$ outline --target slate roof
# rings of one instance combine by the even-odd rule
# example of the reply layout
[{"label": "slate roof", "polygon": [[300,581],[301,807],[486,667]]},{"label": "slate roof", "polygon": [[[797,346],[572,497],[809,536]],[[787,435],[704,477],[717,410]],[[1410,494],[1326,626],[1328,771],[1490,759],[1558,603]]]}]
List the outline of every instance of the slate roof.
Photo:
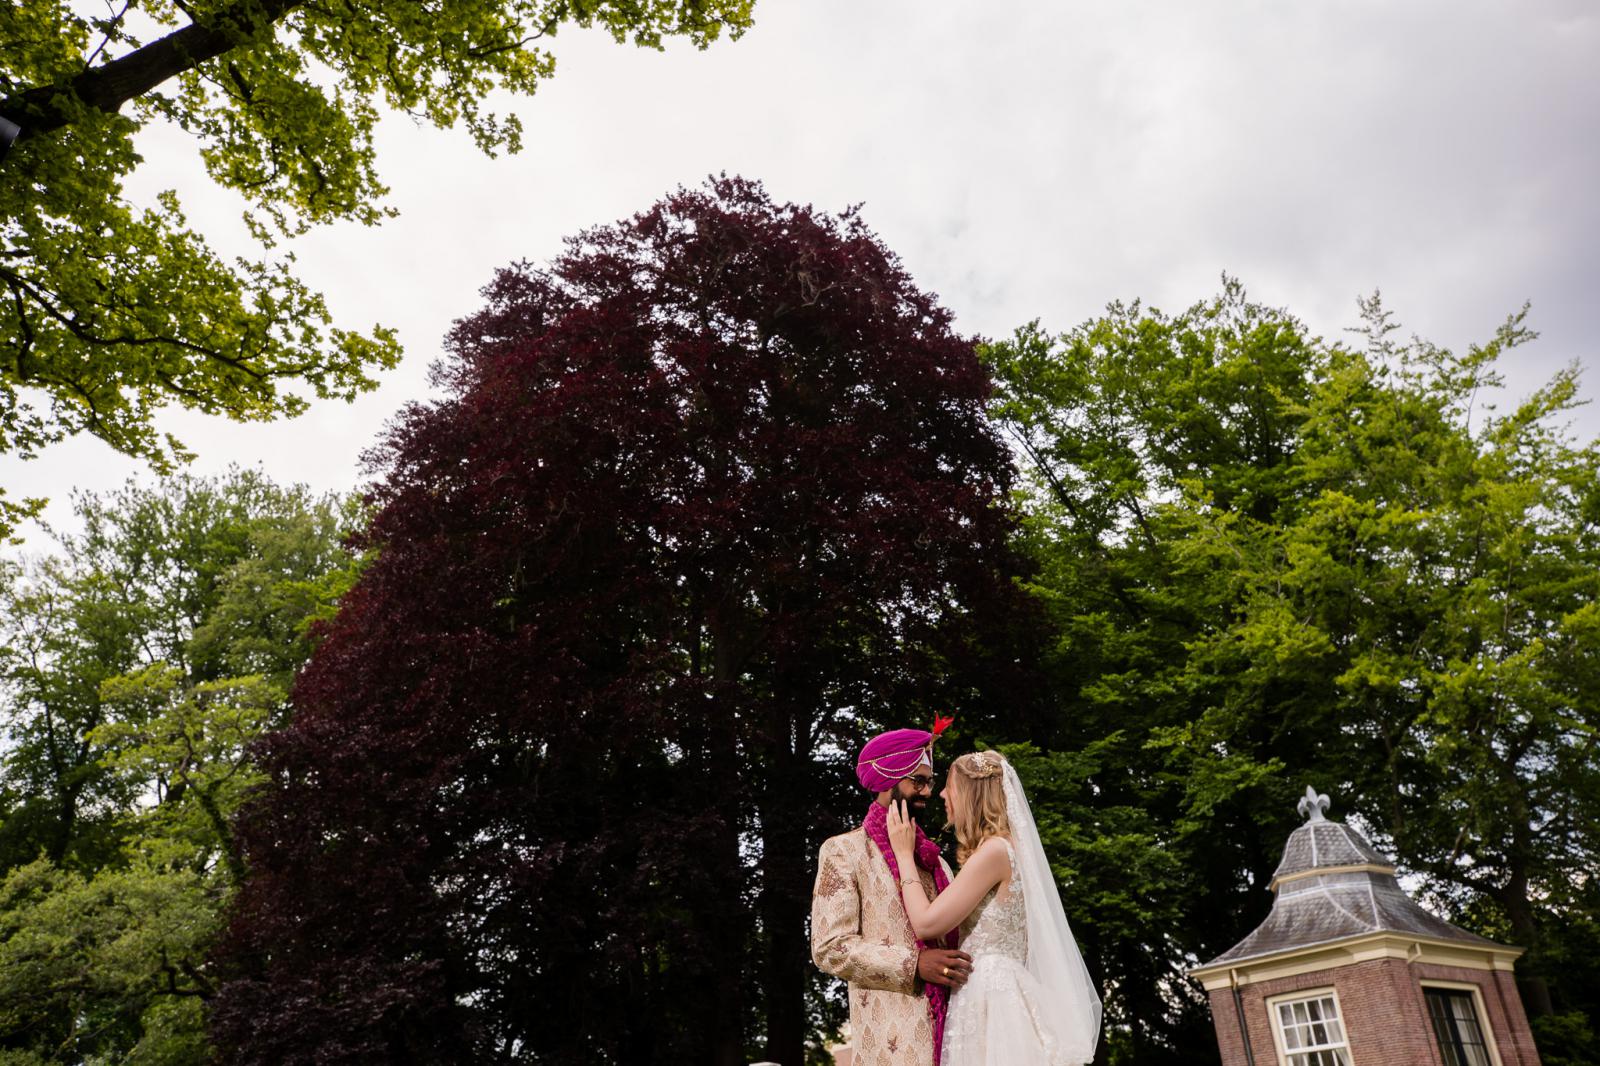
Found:
[{"label": "slate roof", "polygon": [[1282,859],[1274,874],[1274,881],[1316,868],[1368,864],[1393,868],[1392,861],[1374,848],[1366,839],[1343,823],[1319,819],[1306,822],[1292,832],[1286,844]]},{"label": "slate roof", "polygon": [[[1383,932],[1497,947],[1496,943],[1456,927],[1424,910],[1399,887],[1392,862],[1352,828],[1322,818],[1328,800],[1308,790],[1311,801],[1308,821],[1291,833],[1272,885],[1277,897],[1266,920],[1243,940],[1198,970]],[[1337,870],[1354,866],[1370,866],[1378,869]],[[1307,801],[1301,801],[1302,814],[1307,812]]]}]

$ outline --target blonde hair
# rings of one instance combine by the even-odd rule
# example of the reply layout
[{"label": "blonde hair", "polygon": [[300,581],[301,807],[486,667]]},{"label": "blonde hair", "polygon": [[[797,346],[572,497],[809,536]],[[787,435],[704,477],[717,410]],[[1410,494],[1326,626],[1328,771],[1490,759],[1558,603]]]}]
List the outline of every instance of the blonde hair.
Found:
[{"label": "blonde hair", "polygon": [[947,821],[954,827],[957,839],[957,862],[962,864],[990,837],[1010,835],[1003,784],[1004,757],[997,751],[990,750],[961,755],[951,763],[948,781],[952,787],[947,808]]}]

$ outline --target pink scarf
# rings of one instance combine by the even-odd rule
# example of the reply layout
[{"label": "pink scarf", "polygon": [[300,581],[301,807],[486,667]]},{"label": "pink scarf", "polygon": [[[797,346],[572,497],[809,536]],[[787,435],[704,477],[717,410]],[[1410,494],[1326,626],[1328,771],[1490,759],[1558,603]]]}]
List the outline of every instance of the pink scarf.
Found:
[{"label": "pink scarf", "polygon": [[[900,871],[887,831],[887,808],[875,802],[870,805],[863,823],[864,832],[877,846],[885,859],[899,889]],[[926,984],[925,989],[933,1032],[934,1050],[932,1066],[938,1066],[941,1056],[942,1040],[951,989],[943,985]],[[914,855],[916,865],[933,873],[936,888],[943,893],[950,881],[941,865],[939,847],[917,827]],[[959,943],[959,930],[952,930],[943,938],[930,941],[917,940],[919,949],[938,948],[955,949]]]}]

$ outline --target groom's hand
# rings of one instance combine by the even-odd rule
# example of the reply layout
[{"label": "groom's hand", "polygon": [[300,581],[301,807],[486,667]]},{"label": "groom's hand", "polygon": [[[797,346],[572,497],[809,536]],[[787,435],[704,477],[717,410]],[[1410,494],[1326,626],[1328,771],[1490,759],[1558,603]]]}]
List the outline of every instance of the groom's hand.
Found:
[{"label": "groom's hand", "polygon": [[919,954],[917,966],[919,976],[924,982],[958,988],[966,984],[972,969],[972,957],[964,951],[945,949],[925,949]]}]

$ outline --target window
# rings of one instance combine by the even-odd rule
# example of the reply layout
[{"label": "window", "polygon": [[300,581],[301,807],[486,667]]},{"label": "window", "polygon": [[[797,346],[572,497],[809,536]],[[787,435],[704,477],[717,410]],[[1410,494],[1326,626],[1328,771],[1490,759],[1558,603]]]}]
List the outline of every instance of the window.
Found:
[{"label": "window", "polygon": [[1434,1030],[1445,1066],[1492,1066],[1492,1062],[1471,991],[1426,986],[1423,990]]},{"label": "window", "polygon": [[1286,1066],[1352,1066],[1336,997],[1330,992],[1294,999],[1276,1001],[1274,1015]]}]

